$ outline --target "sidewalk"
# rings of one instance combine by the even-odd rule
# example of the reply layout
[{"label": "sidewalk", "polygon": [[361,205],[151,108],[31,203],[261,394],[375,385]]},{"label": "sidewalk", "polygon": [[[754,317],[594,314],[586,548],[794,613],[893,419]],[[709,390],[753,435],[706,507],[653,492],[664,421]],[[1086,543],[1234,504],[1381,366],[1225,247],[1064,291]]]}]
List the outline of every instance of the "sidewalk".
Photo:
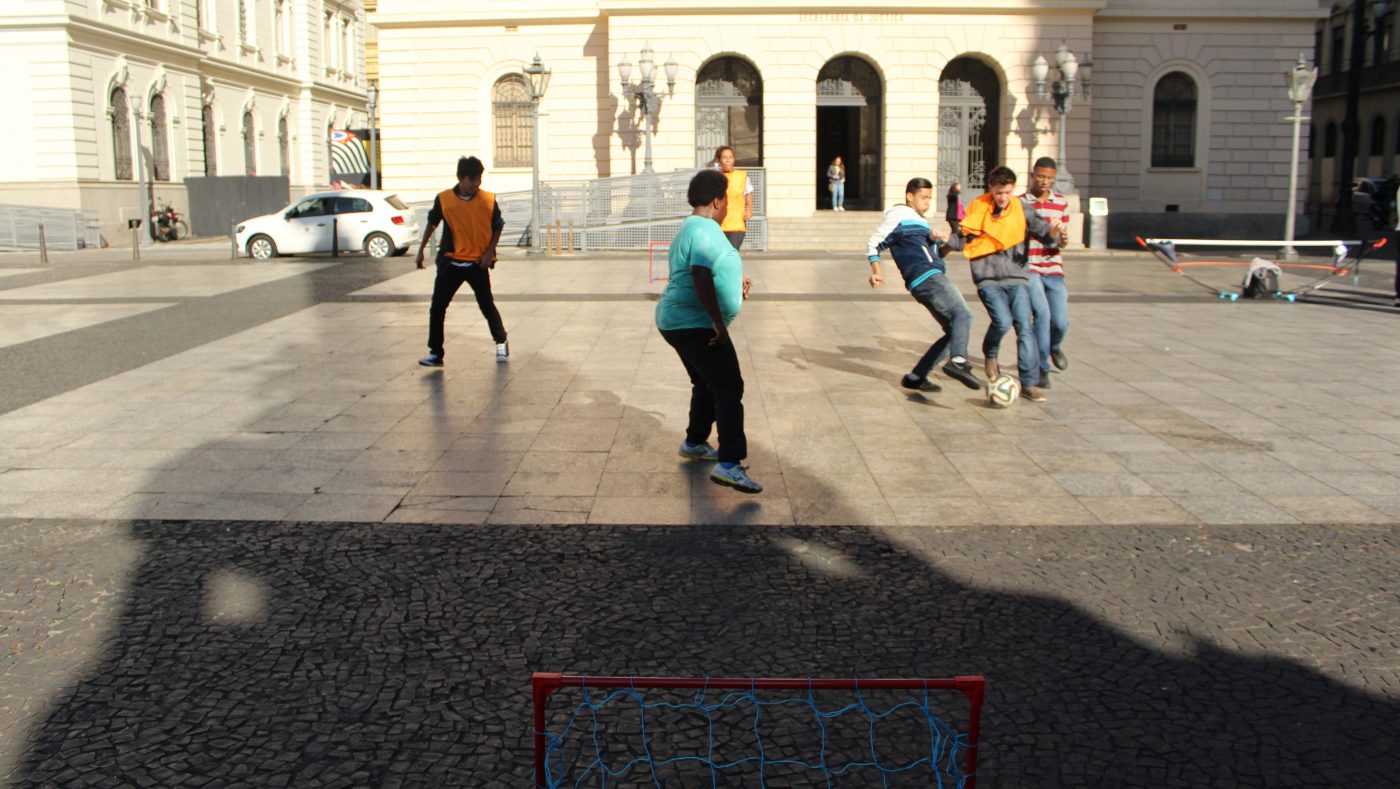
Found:
[{"label": "sidewalk", "polygon": [[[0,416],[0,516],[478,523],[636,523],[1011,525],[1159,523],[1367,523],[1400,521],[1400,346],[1391,309],[1343,310],[1299,303],[1221,303],[1142,253],[1071,261],[1072,325],[1066,348],[1072,366],[1054,379],[1048,403],[993,410],[980,395],[938,375],[946,391],[926,396],[903,391],[896,383],[936,334],[936,324],[895,283],[871,292],[862,259],[753,255],[746,264],[756,289],[733,330],[747,384],[746,406],[752,473],[768,490],[752,498],[710,484],[704,467],[676,457],[689,395],[684,372],[652,325],[653,299],[665,283],[647,281],[645,256],[636,254],[535,259],[511,252],[498,268],[494,284],[511,335],[512,361],[498,366],[469,293],[460,294],[448,321],[448,367],[420,369],[431,273],[411,270],[385,282]],[[137,268],[105,275],[81,299],[170,300]],[[987,323],[963,266],[951,267],[974,312],[973,356]],[[224,265],[210,256],[173,265],[210,264],[209,272],[276,268],[292,262]],[[1014,341],[1002,343],[1002,369],[1013,368]],[[23,295],[0,289],[0,302]]]}]

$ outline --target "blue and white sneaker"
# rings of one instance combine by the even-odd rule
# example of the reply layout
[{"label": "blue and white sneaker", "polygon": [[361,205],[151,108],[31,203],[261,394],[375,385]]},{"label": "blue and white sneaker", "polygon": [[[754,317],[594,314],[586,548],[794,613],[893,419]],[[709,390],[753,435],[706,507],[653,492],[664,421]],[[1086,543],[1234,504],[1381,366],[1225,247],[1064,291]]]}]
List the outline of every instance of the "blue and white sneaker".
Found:
[{"label": "blue and white sneaker", "polygon": [[435,354],[429,354],[429,355],[419,360],[418,359],[418,364],[428,367],[442,367],[444,364],[443,357]]},{"label": "blue and white sneaker", "polygon": [[747,475],[747,467],[737,464],[727,467],[723,464],[717,464],[710,473],[710,480],[716,484],[733,488],[744,493],[754,494],[762,492],[763,487]]},{"label": "blue and white sneaker", "polygon": [[509,349],[508,342],[496,343],[496,361],[499,363],[507,362],[509,358]]},{"label": "blue and white sneaker", "polygon": [[683,441],[679,447],[678,454],[682,457],[692,460],[707,461],[717,461],[718,457],[717,450],[710,446],[708,442],[694,443]]}]

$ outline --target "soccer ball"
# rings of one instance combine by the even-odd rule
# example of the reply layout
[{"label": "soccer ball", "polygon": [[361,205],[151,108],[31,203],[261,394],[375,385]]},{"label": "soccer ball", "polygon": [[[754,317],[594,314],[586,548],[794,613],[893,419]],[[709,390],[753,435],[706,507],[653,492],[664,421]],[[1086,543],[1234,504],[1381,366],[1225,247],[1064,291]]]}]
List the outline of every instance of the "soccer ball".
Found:
[{"label": "soccer ball", "polygon": [[1008,374],[1002,374],[987,384],[987,397],[992,406],[999,408],[1006,408],[1010,406],[1018,399],[1021,389],[1019,381],[1014,377]]}]

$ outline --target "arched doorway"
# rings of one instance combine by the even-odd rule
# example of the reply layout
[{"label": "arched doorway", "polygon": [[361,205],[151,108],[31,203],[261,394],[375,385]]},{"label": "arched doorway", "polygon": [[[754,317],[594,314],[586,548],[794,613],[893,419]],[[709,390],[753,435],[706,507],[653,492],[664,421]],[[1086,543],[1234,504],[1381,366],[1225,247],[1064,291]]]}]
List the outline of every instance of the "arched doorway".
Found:
[{"label": "arched doorway", "polygon": [[827,187],[826,170],[833,157],[842,156],[847,171],[845,206],[851,210],[877,210],[881,209],[883,84],[879,74],[869,62],[856,56],[840,56],[827,62],[818,75],[816,100],[817,160],[814,167],[817,208],[830,208],[830,194]]},{"label": "arched doorway", "polygon": [[991,67],[972,57],[958,57],[951,61],[941,73],[939,86],[940,94],[938,170],[935,194],[940,212],[946,208],[945,196],[953,181],[961,182],[965,201],[985,191],[986,172],[1000,163],[999,141],[1001,92],[999,79]]},{"label": "arched doorway", "polygon": [[696,165],[704,167],[710,163],[718,146],[729,145],[734,149],[737,167],[761,167],[763,163],[763,110],[762,81],[756,68],[746,60],[733,56],[722,56],[709,61],[698,71],[696,93]]}]

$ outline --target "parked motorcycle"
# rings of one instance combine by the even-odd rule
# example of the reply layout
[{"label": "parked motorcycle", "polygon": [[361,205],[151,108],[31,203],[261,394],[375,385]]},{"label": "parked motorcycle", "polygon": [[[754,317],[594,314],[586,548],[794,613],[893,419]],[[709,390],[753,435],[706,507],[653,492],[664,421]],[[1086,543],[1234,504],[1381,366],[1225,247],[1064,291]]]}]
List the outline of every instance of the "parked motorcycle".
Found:
[{"label": "parked motorcycle", "polygon": [[189,236],[189,229],[187,224],[170,204],[166,204],[159,209],[153,212],[151,218],[151,232],[154,239],[162,242],[175,240]]}]

